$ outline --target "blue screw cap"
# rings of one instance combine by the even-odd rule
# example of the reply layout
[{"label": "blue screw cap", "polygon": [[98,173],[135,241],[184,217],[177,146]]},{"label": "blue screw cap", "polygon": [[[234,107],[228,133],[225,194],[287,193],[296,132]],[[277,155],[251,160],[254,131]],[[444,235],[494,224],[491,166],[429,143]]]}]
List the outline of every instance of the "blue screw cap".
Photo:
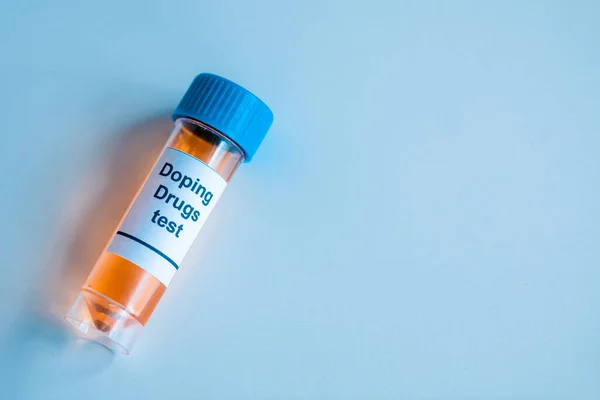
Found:
[{"label": "blue screw cap", "polygon": [[258,149],[273,122],[273,113],[265,103],[246,89],[227,79],[213,74],[203,73],[195,78],[172,115],[173,120],[184,117],[195,119],[217,130],[225,135],[238,145],[245,153],[244,162],[250,161]]}]

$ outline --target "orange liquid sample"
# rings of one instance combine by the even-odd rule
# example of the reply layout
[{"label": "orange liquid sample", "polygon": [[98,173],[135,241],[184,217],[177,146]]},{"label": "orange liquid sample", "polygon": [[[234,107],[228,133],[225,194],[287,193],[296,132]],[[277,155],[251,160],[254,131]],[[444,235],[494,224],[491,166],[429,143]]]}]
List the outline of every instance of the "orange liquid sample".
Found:
[{"label": "orange liquid sample", "polygon": [[[113,311],[115,302],[122,306],[128,314],[145,326],[167,287],[152,275],[137,265],[117,255],[104,251],[82,289],[92,295],[87,298],[88,306],[91,317],[97,329],[105,332],[109,330],[123,317],[121,313]],[[181,119],[167,146],[183,151],[200,160],[213,169],[228,181],[238,166],[244,160],[241,150],[227,139],[198,122],[186,119]]]}]

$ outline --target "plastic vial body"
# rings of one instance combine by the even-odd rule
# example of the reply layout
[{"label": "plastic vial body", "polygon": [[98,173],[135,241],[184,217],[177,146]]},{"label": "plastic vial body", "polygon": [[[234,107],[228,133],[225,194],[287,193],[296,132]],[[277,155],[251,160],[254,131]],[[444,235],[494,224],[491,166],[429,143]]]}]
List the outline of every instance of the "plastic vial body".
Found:
[{"label": "plastic vial body", "polygon": [[[85,336],[121,353],[128,354],[154,310],[218,198],[240,164],[251,157],[270,126],[272,115],[263,103],[244,89],[223,78],[208,74],[201,74],[196,79],[174,114],[175,128],[155,166],[138,193],[97,262],[65,319]],[[247,118],[240,123],[239,119],[248,103],[244,96],[257,101],[258,112],[246,108]],[[187,115],[193,114],[222,128],[219,130]],[[216,101],[229,102],[215,110]],[[257,132],[257,122],[260,127],[258,137],[247,134]],[[221,130],[230,130],[229,136]]]}]

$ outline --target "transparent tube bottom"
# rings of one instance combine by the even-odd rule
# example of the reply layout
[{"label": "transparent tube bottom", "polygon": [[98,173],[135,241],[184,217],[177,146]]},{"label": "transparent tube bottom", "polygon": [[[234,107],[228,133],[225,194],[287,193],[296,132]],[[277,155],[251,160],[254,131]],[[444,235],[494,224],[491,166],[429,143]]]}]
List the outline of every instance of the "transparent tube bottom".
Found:
[{"label": "transparent tube bottom", "polygon": [[143,328],[141,323],[125,310],[123,306],[96,292],[87,289],[81,291],[70,309],[65,316],[65,320],[75,327],[84,338],[96,341],[110,349],[125,354],[130,353]]}]

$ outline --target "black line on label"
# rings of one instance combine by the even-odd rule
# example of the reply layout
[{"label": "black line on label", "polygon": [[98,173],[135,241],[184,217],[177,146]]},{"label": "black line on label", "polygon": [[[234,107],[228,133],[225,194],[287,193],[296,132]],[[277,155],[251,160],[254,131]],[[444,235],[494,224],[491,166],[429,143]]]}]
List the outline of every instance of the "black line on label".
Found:
[{"label": "black line on label", "polygon": [[178,270],[178,265],[170,258],[162,252],[149,244],[134,236],[124,232],[120,231],[119,231],[115,234],[123,236],[136,242],[146,247],[154,252],[163,258],[171,264],[173,265],[176,270]]}]

